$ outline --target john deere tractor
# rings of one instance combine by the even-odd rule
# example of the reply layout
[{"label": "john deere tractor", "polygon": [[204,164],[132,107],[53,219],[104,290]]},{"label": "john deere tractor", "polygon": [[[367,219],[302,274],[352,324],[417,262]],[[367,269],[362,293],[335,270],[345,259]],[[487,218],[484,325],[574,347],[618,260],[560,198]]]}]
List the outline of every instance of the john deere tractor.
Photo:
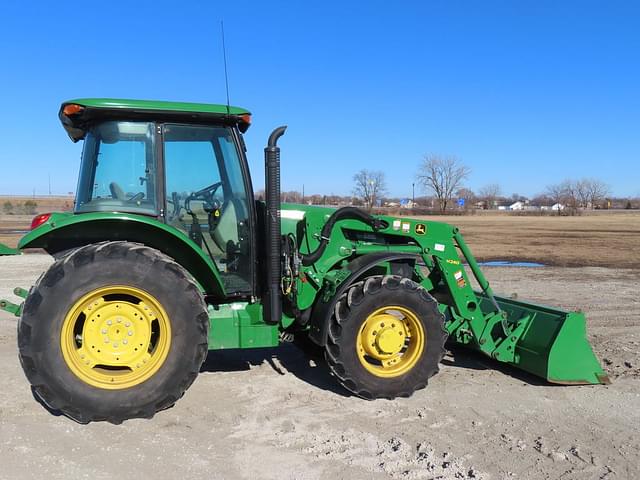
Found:
[{"label": "john deere tractor", "polygon": [[353,207],[334,209],[313,206],[280,204],[280,152],[277,143],[286,127],[274,129],[265,148],[266,201],[255,200],[243,139],[252,118],[247,110],[219,105],[107,99],[79,99],[63,103],[58,115],[72,142],[84,141],[74,213],[41,214],[33,219],[32,230],[21,239],[18,249],[43,248],[57,259],[29,290],[15,289],[25,303],[0,302],[2,307],[18,316],[19,359],[36,395],[50,407],[81,423],[103,420],[115,423],[134,417],[149,417],[174,404],[194,381],[209,350],[273,347],[292,337],[323,351],[331,373],[342,386],[364,399],[407,397],[426,386],[429,378],[436,373],[448,339],[553,382],[567,384],[596,384],[608,381],[586,338],[584,315],[495,296],[457,228],[444,223],[371,215]]}]

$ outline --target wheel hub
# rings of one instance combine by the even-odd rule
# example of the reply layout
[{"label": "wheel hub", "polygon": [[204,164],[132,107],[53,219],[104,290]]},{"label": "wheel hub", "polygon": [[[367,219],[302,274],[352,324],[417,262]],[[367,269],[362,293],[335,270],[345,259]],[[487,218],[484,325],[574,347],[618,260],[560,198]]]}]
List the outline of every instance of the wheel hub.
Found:
[{"label": "wheel hub", "polygon": [[366,325],[363,333],[365,338],[365,350],[372,356],[381,358],[396,355],[401,351],[405,344],[407,333],[404,323],[398,318],[390,314],[383,313],[371,318]]},{"label": "wheel hub", "polygon": [[426,339],[420,321],[414,313],[406,308],[397,306],[387,306],[379,309],[370,314],[363,323],[357,338],[356,347],[359,359],[364,368],[374,375],[381,377],[393,377],[401,375],[407,372],[416,365],[425,347]]},{"label": "wheel hub", "polygon": [[102,296],[82,311],[86,316],[82,337],[86,349],[96,364],[115,365],[131,365],[135,369],[141,363],[147,351],[143,347],[149,344],[151,337],[151,324],[156,318],[153,311],[143,302],[136,305],[126,302],[106,302]]},{"label": "wheel hub", "polygon": [[147,293],[134,287],[115,286],[98,289],[86,295],[76,303],[65,317],[61,339],[61,346],[64,359],[73,373],[88,384],[98,387],[110,389],[127,388],[141,383],[149,378],[160,368],[167,356],[170,344],[170,325],[166,314],[157,300]]}]

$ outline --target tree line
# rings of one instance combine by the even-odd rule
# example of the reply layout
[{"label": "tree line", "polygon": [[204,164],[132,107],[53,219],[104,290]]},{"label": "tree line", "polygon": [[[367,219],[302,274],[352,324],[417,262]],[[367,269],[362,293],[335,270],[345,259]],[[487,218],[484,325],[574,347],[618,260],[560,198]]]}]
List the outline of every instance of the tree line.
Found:
[{"label": "tree line", "polygon": [[[573,214],[582,209],[617,208],[640,208],[640,200],[611,198],[611,188],[604,182],[596,178],[567,179],[559,183],[548,185],[542,192],[530,199],[516,193],[509,196],[504,195],[501,186],[495,182],[484,186],[475,192],[465,186],[465,182],[471,174],[471,169],[457,157],[453,155],[428,154],[423,157],[412,185],[413,190],[410,204],[402,206],[432,208],[443,214],[453,209],[495,209],[521,201],[524,209],[551,208],[559,213]],[[398,205],[401,199],[389,198],[385,173],[377,170],[362,169],[354,174],[352,195],[347,196],[314,194],[305,196],[297,191],[282,191],[282,201],[293,203],[306,203],[324,205],[351,205],[360,206],[370,210],[377,207]],[[428,196],[415,196],[415,186]],[[259,191],[256,198],[264,198],[264,191]],[[462,199],[464,207],[457,204]]]}]

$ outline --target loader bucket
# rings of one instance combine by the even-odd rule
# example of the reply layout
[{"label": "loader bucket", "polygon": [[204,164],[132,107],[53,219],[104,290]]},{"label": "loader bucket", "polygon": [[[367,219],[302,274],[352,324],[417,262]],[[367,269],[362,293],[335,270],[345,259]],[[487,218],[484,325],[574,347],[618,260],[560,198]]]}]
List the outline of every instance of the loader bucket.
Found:
[{"label": "loader bucket", "polygon": [[[516,344],[514,361],[509,363],[521,369],[557,384],[606,384],[611,383],[594,354],[586,335],[586,322],[583,312],[568,312],[553,308],[496,296],[495,298],[500,308],[507,313],[507,323],[514,325],[519,321],[528,317],[530,321]],[[481,295],[481,309],[486,312],[496,311],[488,296]]]},{"label": "loader bucket", "polygon": [[21,252],[17,249],[9,247],[1,243],[0,244],[0,256],[3,255],[17,255]]}]

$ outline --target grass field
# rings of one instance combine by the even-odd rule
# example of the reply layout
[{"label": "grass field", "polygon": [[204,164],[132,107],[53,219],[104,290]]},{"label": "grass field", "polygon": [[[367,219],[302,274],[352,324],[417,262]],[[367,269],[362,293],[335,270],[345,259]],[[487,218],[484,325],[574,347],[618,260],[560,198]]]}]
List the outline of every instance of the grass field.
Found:
[{"label": "grass field", "polygon": [[[501,260],[514,261],[529,261],[558,266],[596,266],[618,268],[640,268],[640,211],[599,211],[573,217],[543,216],[515,216],[504,213],[483,213],[479,215],[418,217],[424,219],[447,222],[459,226],[474,255],[481,261]],[[33,215],[12,215],[0,214],[0,242],[14,247],[23,233],[28,228]],[[73,206],[72,197],[36,197],[37,212],[68,210]],[[31,197],[0,197],[0,205],[7,201],[17,205]]]},{"label": "grass field", "polygon": [[[26,196],[4,196],[0,195],[0,242],[15,248],[19,239],[29,227],[34,214],[23,214],[25,202],[36,202],[35,210],[36,214],[55,211],[67,211],[73,208],[74,197],[70,196],[40,196],[36,197]],[[10,204],[15,214],[6,214],[6,204]]]},{"label": "grass field", "polygon": [[464,216],[446,216],[418,217],[425,219],[450,223],[458,226],[475,256],[481,261],[501,260],[538,262],[549,265],[562,266],[594,266],[624,268],[640,268],[640,211],[606,211],[572,217],[558,216],[516,216],[505,214],[488,214]]}]

